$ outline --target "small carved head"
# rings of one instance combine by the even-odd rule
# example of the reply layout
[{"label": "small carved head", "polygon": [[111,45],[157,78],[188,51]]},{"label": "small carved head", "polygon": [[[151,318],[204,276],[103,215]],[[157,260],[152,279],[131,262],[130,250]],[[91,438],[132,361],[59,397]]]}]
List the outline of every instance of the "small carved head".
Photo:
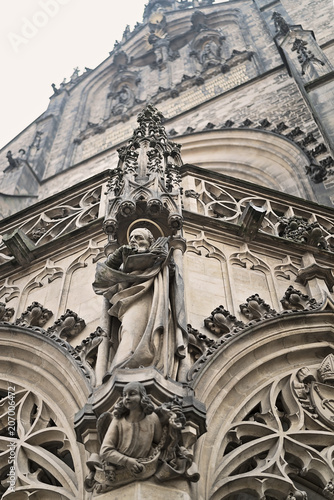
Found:
[{"label": "small carved head", "polygon": [[150,247],[154,241],[154,238],[152,234],[148,229],[144,228],[136,228],[131,232],[129,240],[130,245],[132,248],[140,253],[145,252],[147,252]]},{"label": "small carved head", "polygon": [[144,385],[138,382],[131,382],[124,387],[123,392],[123,396],[121,400],[117,403],[113,412],[113,416],[118,419],[130,413],[131,410],[139,404],[146,415],[153,413],[154,409],[153,403],[150,398],[147,394]]}]

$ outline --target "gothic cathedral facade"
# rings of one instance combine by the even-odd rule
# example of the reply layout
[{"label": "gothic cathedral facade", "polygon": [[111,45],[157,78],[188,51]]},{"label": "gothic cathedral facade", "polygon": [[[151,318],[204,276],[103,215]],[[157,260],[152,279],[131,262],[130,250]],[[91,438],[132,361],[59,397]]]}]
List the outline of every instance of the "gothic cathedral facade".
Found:
[{"label": "gothic cathedral facade", "polygon": [[0,498],[11,500],[163,500],[334,500],[334,112],[334,9],[331,0],[233,0],[217,3],[213,0],[150,0],[133,31],[128,26],[107,59],[93,70],[75,71],[69,81],[54,87],[48,109],[0,152],[0,361]]}]

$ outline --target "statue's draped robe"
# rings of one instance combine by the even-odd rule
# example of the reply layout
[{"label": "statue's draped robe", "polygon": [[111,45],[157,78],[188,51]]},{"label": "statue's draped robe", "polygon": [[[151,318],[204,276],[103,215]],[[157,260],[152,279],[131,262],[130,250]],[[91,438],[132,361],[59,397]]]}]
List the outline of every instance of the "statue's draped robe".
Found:
[{"label": "statue's draped robe", "polygon": [[[163,262],[159,259],[155,262],[156,258],[153,254],[149,253],[135,255],[133,260],[135,268],[136,256],[142,270],[133,270],[127,272],[109,267],[106,263],[98,263],[93,287],[97,294],[103,294],[113,306],[108,311],[111,316],[118,318],[121,323],[119,334],[119,344],[110,369],[118,367],[131,368],[154,366],[166,376],[176,378],[179,361],[186,356],[187,338],[186,323],[183,298],[183,281],[177,266],[173,265],[173,272],[170,277],[170,256],[164,257]],[[143,263],[147,262],[147,268]]]},{"label": "statue's draped robe", "polygon": [[158,417],[154,412],[138,422],[128,422],[125,417],[119,419],[113,418],[108,428],[101,447],[100,456],[110,463],[120,466],[126,466],[126,457],[139,458],[148,458],[154,451],[153,443],[158,444],[161,437],[161,425]]}]

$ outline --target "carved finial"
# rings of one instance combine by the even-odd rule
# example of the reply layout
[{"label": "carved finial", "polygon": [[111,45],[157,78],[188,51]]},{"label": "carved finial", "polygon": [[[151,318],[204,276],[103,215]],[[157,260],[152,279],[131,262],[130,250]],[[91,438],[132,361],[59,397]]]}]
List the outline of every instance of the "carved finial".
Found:
[{"label": "carved finial", "polygon": [[[110,234],[114,234],[118,226],[116,222],[120,217],[130,217],[136,213],[138,201],[145,205],[145,210],[150,217],[159,217],[163,210],[166,222],[174,233],[182,226],[181,203],[181,184],[180,169],[182,162],[180,151],[181,146],[169,140],[163,124],[163,115],[153,106],[148,104],[138,116],[139,127],[135,130],[132,137],[125,146],[118,149],[119,160],[117,169],[113,170],[108,185],[108,194],[111,198],[110,209],[105,221],[105,226]],[[154,178],[157,183],[158,189],[152,187],[152,182]],[[140,187],[145,185],[145,191]]]}]

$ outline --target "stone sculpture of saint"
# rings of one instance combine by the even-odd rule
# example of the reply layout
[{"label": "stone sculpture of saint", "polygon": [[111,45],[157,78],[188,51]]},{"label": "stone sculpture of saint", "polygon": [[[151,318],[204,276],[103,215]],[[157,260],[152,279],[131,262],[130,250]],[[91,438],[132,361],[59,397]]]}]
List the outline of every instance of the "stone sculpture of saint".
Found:
[{"label": "stone sculpture of saint", "polygon": [[146,228],[136,228],[131,232],[128,245],[123,245],[108,257],[104,263],[98,263],[95,280],[93,286],[96,293],[104,295],[111,302],[111,307],[108,312],[112,316],[118,318],[120,325],[118,332],[118,339],[113,339],[118,346],[111,364],[110,370],[117,368],[133,368],[154,366],[167,377],[177,378],[178,365],[185,356],[187,344],[186,322],[184,313],[183,292],[183,282],[178,269],[173,262],[171,256],[171,250],[168,251],[168,238],[162,237],[155,241],[151,232]]}]

